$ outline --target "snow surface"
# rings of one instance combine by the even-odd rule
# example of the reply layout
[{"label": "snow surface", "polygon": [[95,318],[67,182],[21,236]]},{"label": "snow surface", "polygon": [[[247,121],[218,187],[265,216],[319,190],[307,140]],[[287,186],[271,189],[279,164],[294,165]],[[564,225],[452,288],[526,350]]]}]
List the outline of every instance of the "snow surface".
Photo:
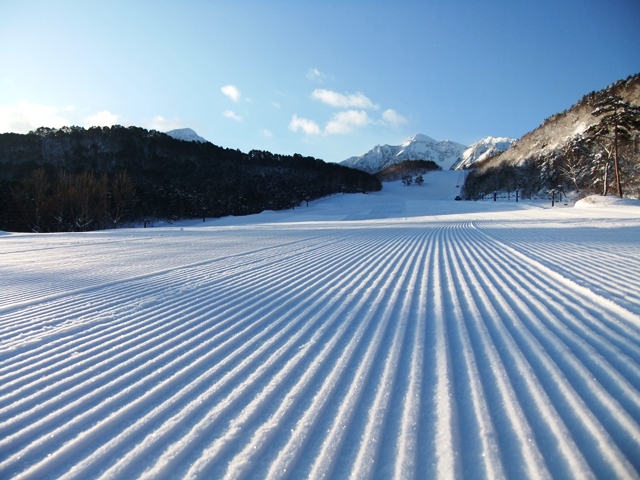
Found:
[{"label": "snow surface", "polygon": [[640,462],[640,206],[612,204],[577,208],[543,201],[453,201],[463,172],[430,173],[421,187],[390,183],[379,193],[333,196],[289,211],[234,218],[186,221],[172,226],[69,234],[8,234],[0,236],[0,478],[371,478],[638,478]]}]

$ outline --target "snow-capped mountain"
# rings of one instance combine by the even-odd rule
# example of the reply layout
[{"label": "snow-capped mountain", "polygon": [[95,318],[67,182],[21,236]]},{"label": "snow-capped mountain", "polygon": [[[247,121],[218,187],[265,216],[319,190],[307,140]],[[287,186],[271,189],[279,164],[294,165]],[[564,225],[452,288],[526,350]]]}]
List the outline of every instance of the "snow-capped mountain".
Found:
[{"label": "snow-capped mountain", "polygon": [[425,135],[418,134],[409,138],[402,144],[397,146],[387,145],[378,145],[371,150],[360,156],[354,156],[340,163],[344,165],[371,173],[376,173],[394,164],[407,160],[431,160],[438,164],[444,170],[451,169],[452,165],[461,161],[463,154],[467,147],[461,144],[450,141],[437,141]]},{"label": "snow-capped mountain", "polygon": [[453,170],[461,170],[471,167],[475,162],[483,160],[498,153],[505,151],[515,143],[516,139],[504,137],[493,137],[489,136],[473,144],[465,150],[460,161],[455,163],[451,168]]},{"label": "snow-capped mountain", "polygon": [[190,128],[183,128],[181,129],[176,129],[166,132],[166,134],[174,138],[185,141],[194,141],[204,143],[208,143],[208,140],[204,139],[205,138],[199,136],[195,131]]}]

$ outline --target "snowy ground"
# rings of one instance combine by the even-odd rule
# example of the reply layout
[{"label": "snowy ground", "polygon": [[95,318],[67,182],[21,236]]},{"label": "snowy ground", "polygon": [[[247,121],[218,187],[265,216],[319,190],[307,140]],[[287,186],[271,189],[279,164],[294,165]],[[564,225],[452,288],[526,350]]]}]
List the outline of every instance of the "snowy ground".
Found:
[{"label": "snowy ground", "polygon": [[640,206],[607,202],[550,207],[550,202],[455,202],[459,172],[430,173],[422,187],[387,183],[380,193],[334,196],[288,212],[269,212],[250,217],[187,222],[169,227],[51,235],[7,234],[0,236],[0,478],[313,478],[453,478],[638,478],[640,463]]}]

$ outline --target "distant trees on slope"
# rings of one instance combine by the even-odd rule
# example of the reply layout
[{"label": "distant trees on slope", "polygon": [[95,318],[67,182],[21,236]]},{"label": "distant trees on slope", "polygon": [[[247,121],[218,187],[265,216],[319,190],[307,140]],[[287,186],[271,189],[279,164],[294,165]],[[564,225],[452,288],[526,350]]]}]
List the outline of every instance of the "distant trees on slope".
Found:
[{"label": "distant trees on slope", "polygon": [[74,231],[112,228],[124,221],[208,217],[257,213],[266,209],[276,210],[290,208],[310,200],[331,194],[375,191],[381,188],[380,181],[365,172],[299,155],[287,156],[256,150],[246,153],[205,143],[180,141],[164,134],[135,127],[114,126],[110,128],[91,128],[67,127],[58,130],[42,128],[26,135],[0,134],[0,229],[12,231]]},{"label": "distant trees on slope", "polygon": [[411,176],[413,182],[413,176],[422,175],[431,171],[435,171],[443,169],[436,163],[432,160],[406,160],[390,166],[375,174],[380,181],[392,181],[403,180],[403,177],[407,176]]},{"label": "distant trees on slope", "polygon": [[99,177],[89,170],[78,173],[71,173],[60,169],[54,179],[50,179],[43,168],[38,168],[11,187],[9,193],[10,216],[12,220],[8,223],[23,231],[40,232],[83,231],[115,228],[133,206],[135,197],[135,188],[125,171],[119,171],[112,174],[102,173]]}]

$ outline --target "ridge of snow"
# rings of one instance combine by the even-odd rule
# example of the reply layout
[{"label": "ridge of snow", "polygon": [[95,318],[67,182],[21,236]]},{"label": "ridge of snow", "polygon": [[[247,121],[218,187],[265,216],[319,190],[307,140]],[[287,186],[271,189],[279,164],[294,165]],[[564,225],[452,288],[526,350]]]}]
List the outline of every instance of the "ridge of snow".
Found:
[{"label": "ridge of snow", "polygon": [[164,132],[168,135],[176,139],[184,141],[194,141],[202,143],[209,143],[207,140],[197,134],[193,129],[189,128],[184,128],[180,129],[175,129],[170,131]]},{"label": "ridge of snow", "polygon": [[600,195],[591,195],[576,201],[575,206],[577,208],[609,207],[618,207],[623,206],[640,207],[640,200],[627,198],[623,198],[613,195],[602,196]]}]

